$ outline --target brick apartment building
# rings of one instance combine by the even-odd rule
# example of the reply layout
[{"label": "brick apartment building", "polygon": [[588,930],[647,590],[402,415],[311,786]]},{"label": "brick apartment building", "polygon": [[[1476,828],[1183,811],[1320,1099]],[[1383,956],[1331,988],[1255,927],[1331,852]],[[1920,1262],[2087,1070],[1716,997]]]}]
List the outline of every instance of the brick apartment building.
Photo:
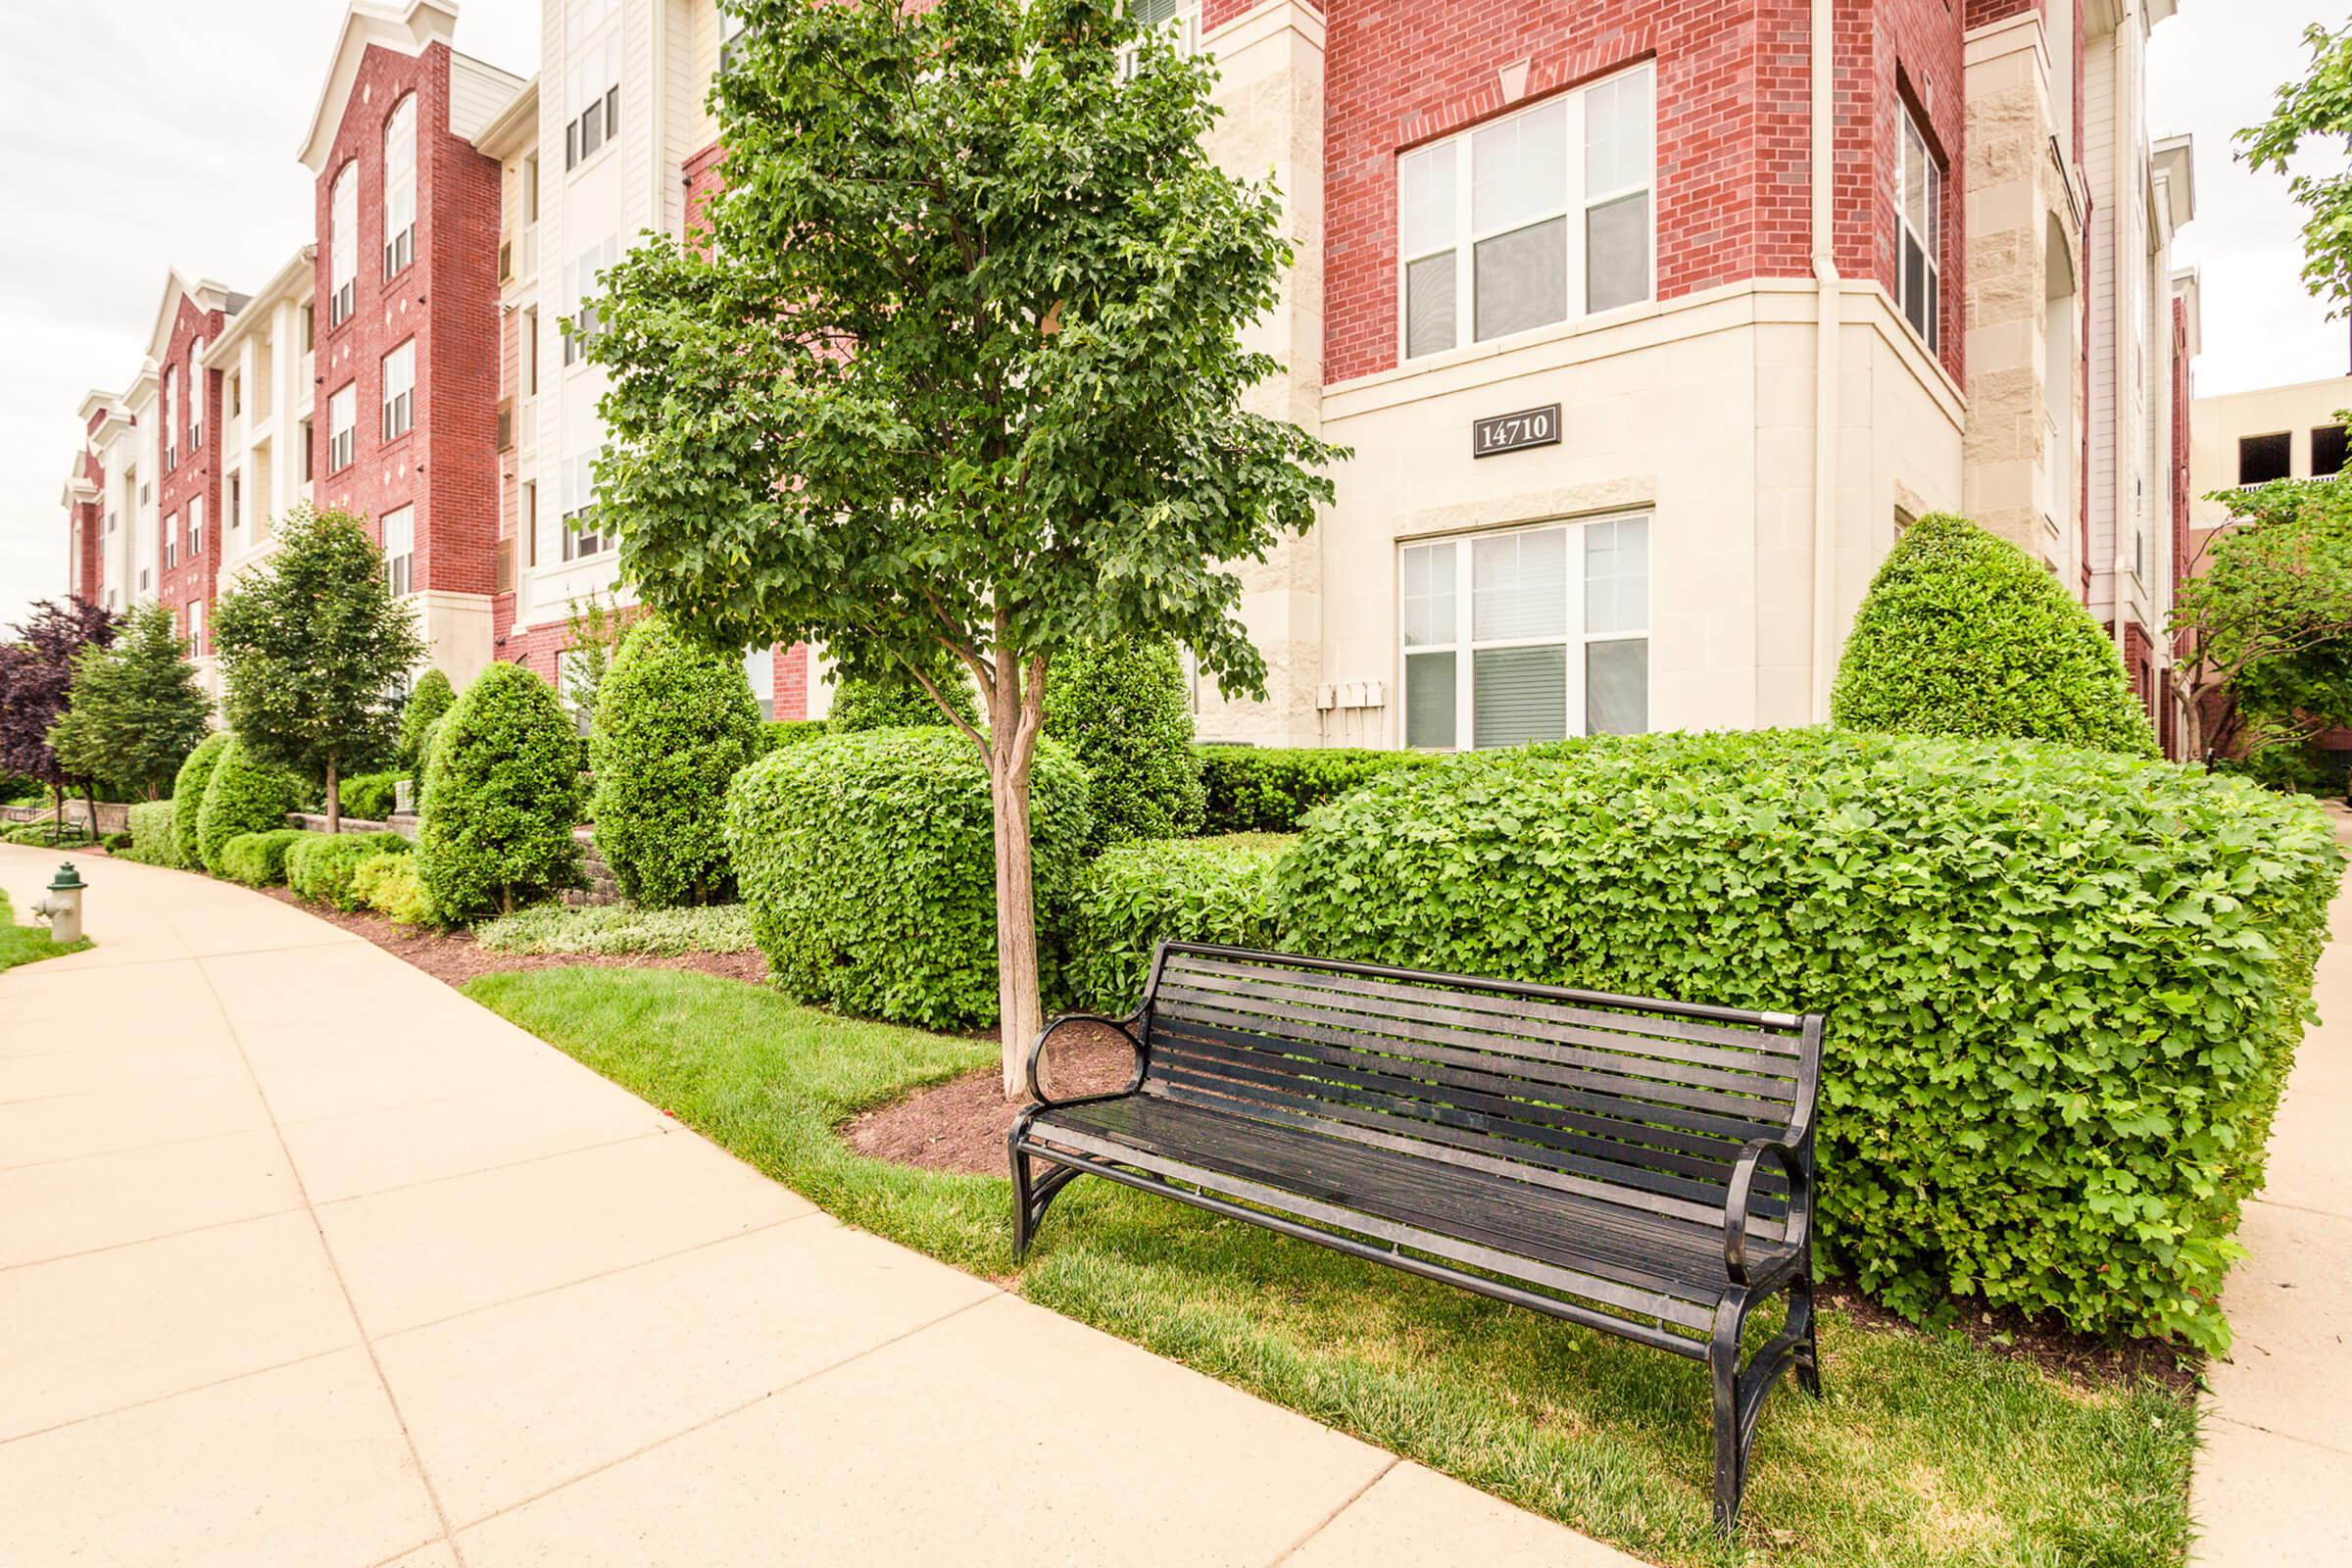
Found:
[{"label": "brick apartment building", "polygon": [[[1930,510],[1963,510],[2031,552],[2103,619],[2159,716],[2196,294],[2168,250],[2193,200],[2186,143],[2149,144],[2143,115],[2145,39],[2170,0],[1503,0],[1478,7],[1291,0],[1152,0],[1152,13],[1220,68],[1215,157],[1283,190],[1298,260],[1278,305],[1251,334],[1289,368],[1261,403],[1354,450],[1315,529],[1245,570],[1244,615],[1272,672],[1265,704],[1198,697],[1204,737],[1266,744],[1469,746],[1618,728],[1756,726],[1818,720],[1851,612],[1904,522]],[[451,52],[451,0],[361,0],[352,7],[303,156],[317,175],[315,496],[373,517],[444,664],[462,678],[490,658],[523,661],[561,684],[571,607],[613,590],[616,562],[591,491],[603,375],[570,351],[559,325],[641,228],[682,232],[722,168],[707,90],[735,24],[710,0],[548,0],[538,78],[528,83]],[[824,662],[799,647],[749,656],[755,685],[779,717],[824,710]],[[118,467],[94,445],[102,528]]]}]

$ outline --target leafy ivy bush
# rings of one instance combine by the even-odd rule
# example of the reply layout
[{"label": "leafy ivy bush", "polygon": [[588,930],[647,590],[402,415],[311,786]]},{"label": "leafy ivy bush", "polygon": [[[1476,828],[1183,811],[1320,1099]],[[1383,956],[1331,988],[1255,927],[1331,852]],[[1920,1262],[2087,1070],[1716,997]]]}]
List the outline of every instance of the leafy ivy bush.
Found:
[{"label": "leafy ivy bush", "polygon": [[220,752],[206,785],[196,826],[197,858],[205,869],[216,875],[225,874],[220,856],[229,840],[242,834],[265,832],[284,827],[286,815],[299,808],[303,792],[299,781],[286,770],[255,761],[234,739]]},{"label": "leafy ivy bush", "polygon": [[233,738],[228,731],[220,731],[206,737],[182,763],[175,777],[173,791],[173,850],[177,864],[190,868],[203,867],[198,836],[198,819],[212,772]]},{"label": "leafy ivy bush", "polygon": [[[939,1028],[985,1027],[998,1019],[994,839],[988,778],[975,747],[944,726],[864,732],[783,749],[756,761],[736,777],[727,799],[727,842],[757,940],[783,988],[805,1000],[870,1016]],[[1041,927],[1050,930],[1072,886],[1089,829],[1086,775],[1066,747],[1042,740],[1032,777],[1031,806],[1035,881]]]},{"label": "leafy ivy bush", "polygon": [[1044,731],[1067,744],[1089,771],[1096,847],[1133,840],[1184,837],[1200,830],[1203,799],[1200,763],[1193,750],[1193,723],[1181,658],[1174,642],[1164,641],[1114,644],[1064,653],[1054,661],[1045,702]]},{"label": "leafy ivy bush", "polygon": [[1204,817],[1200,831],[1212,835],[1246,832],[1298,832],[1307,812],[1370,780],[1400,768],[1423,766],[1440,760],[1433,754],[1366,749],[1268,749],[1207,744],[1197,749],[1204,791]]},{"label": "leafy ivy bush", "polygon": [[1081,873],[1064,922],[1067,983],[1078,1007],[1120,1015],[1132,1007],[1142,995],[1157,942],[1192,941],[1263,948],[1276,945],[1272,876],[1278,857],[1292,840],[1277,835],[1236,835],[1213,838],[1132,842],[1102,851]]},{"label": "leafy ivy bush", "polygon": [[[826,724],[837,735],[884,728],[945,726],[950,722],[928,691],[911,678],[888,681],[843,678],[835,690]],[[943,653],[937,662],[925,672],[953,703],[957,716],[976,728],[980,725],[976,695],[966,669]]]},{"label": "leafy ivy bush", "polygon": [[397,777],[416,777],[422,768],[425,757],[426,731],[455,702],[456,693],[446,673],[437,668],[430,668],[419,678],[402,710],[396,753],[397,766],[393,771]]},{"label": "leafy ivy bush", "polygon": [[1834,681],[1831,715],[1838,725],[1866,730],[2041,740],[2145,757],[2159,756],[2156,738],[2110,637],[2058,581],[2016,547],[1957,515],[1936,513],[1913,522],[1890,551],[1858,611]]},{"label": "leafy ivy bush", "polygon": [[680,636],[662,620],[648,617],[632,628],[599,685],[590,745],[595,841],[625,898],[657,907],[712,902],[732,883],[721,811],[729,779],[759,754],[761,719],[740,659],[714,655]]},{"label": "leafy ivy bush", "polygon": [[822,738],[831,731],[826,720],[769,720],[762,723],[758,752],[762,755],[785,747]]},{"label": "leafy ivy bush", "polygon": [[127,850],[115,852],[122,857],[154,865],[179,866],[184,864],[179,856],[174,820],[176,808],[172,797],[162,800],[133,804],[128,808],[127,818],[131,844]]},{"label": "leafy ivy bush", "polygon": [[349,868],[351,894],[362,906],[381,912],[398,924],[418,925],[430,920],[430,908],[416,875],[415,856],[406,850],[377,849],[358,858]]},{"label": "leafy ivy bush", "polygon": [[2009,743],[1826,730],[1642,737],[1531,748],[1384,779],[1323,809],[1278,869],[1277,916],[1287,945],[1300,952],[1747,1007],[1825,1012],[1829,1027],[1819,1127],[1821,1230],[1831,1257],[1895,1310],[1927,1319],[1958,1297],[2058,1316],[2080,1331],[2180,1336],[2209,1350],[2228,1344],[2218,1298],[2240,1200],[2260,1184],[2270,1118],[2303,1026],[2342,854],[2319,808],[2237,780],[2107,753]]},{"label": "leafy ivy bush", "polygon": [[388,819],[394,811],[397,781],[408,775],[397,768],[353,775],[339,780],[338,793],[344,814],[364,820],[382,821]]},{"label": "leafy ivy bush", "polygon": [[360,834],[307,833],[285,853],[284,865],[287,884],[296,895],[349,912],[365,906],[367,900],[355,883],[358,866],[375,855],[409,855],[413,848],[403,835],[387,832]]},{"label": "leafy ivy bush", "polygon": [[548,684],[522,664],[495,662],[471,682],[437,725],[425,773],[416,872],[437,919],[456,923],[491,911],[506,912],[580,881],[580,848],[571,831],[581,812],[576,727]]},{"label": "leafy ivy bush", "polygon": [[625,902],[592,906],[544,905],[479,923],[472,929],[476,942],[485,949],[515,954],[662,955],[748,952],[758,947],[749,908],[739,903],[681,908],[649,908]]},{"label": "leafy ivy bush", "polygon": [[241,834],[227,841],[220,851],[220,874],[229,879],[257,888],[283,884],[286,880],[286,858],[290,846],[306,837],[305,830],[281,827],[265,831]]}]

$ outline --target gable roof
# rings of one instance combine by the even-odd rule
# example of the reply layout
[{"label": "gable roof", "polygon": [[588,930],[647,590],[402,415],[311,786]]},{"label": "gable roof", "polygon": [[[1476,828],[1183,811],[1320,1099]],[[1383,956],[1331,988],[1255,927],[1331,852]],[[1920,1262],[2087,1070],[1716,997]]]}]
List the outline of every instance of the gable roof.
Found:
[{"label": "gable roof", "polygon": [[371,44],[414,57],[435,42],[448,43],[455,31],[458,0],[351,0],[299,157],[316,175],[323,171],[366,51]]},{"label": "gable roof", "polygon": [[221,310],[232,316],[244,306],[247,298],[211,279],[188,280],[177,268],[168,270],[167,281],[151,333],[147,356],[150,362],[159,364],[166,358],[181,299],[189,299],[202,311]]}]

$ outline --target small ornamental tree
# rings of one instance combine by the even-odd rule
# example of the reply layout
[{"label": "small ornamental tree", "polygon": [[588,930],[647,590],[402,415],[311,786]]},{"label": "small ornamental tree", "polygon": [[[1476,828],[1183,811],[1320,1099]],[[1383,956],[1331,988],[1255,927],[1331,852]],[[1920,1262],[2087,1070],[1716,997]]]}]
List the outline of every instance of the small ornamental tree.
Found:
[{"label": "small ornamental tree", "polygon": [[107,781],[149,800],[159,800],[192,751],[207,736],[212,706],[186,658],[187,642],[178,635],[171,610],[150,604],[131,612],[125,632],[111,648],[88,645],[76,656],[70,710],[52,731],[51,741],[66,771]]},{"label": "small ornamental tree", "polygon": [[1130,840],[1186,837],[1200,830],[1204,796],[1181,657],[1173,641],[1141,642],[1124,639],[1064,654],[1046,701],[1045,732],[1070,746],[1090,772],[1096,848]]},{"label": "small ornamental tree", "polygon": [[423,764],[422,749],[425,732],[433,720],[441,716],[454,702],[456,694],[448,676],[438,668],[431,668],[419,678],[402,709],[395,760],[406,776],[414,779],[420,775]]},{"label": "small ornamental tree", "polygon": [[2040,740],[2139,756],[2158,755],[2153,729],[2132,689],[2114,646],[2086,611],[2023,552],[1962,517],[1936,513],[1912,523],[1888,555],[1861,605],[1838,665],[1832,696],[1833,721],[1850,729]]},{"label": "small ornamental tree", "polygon": [[710,902],[730,880],[722,806],[730,778],[760,753],[760,713],[740,661],[696,646],[659,619],[647,619],[631,630],[600,683],[590,743],[595,839],[622,893],[639,904],[660,906]]},{"label": "small ornamental tree", "polygon": [[427,764],[416,849],[418,881],[437,918],[455,923],[493,911],[502,912],[579,882],[580,849],[572,834],[580,809],[577,731],[550,686],[521,663],[494,662],[473,680],[440,720]]},{"label": "small ornamental tree", "polygon": [[2352,142],[2352,22],[2333,33],[2313,23],[2302,35],[2312,57],[2306,76],[2278,88],[2272,117],[2262,124],[2236,132],[2237,154],[2253,171],[2283,173],[2307,141],[2320,143],[2323,155],[2313,161],[2312,172],[2289,176],[2289,196],[2308,213],[2303,234],[2306,261],[2302,275],[2309,293],[2328,306],[2330,317],[2352,310],[2352,165],[2346,153]]},{"label": "small ornamental tree", "polygon": [[330,833],[340,829],[339,776],[387,760],[398,738],[394,687],[426,654],[410,609],[391,593],[380,550],[358,518],[344,512],[317,512],[306,504],[290,511],[278,524],[276,548],[264,564],[218,600],[213,632],[225,681],[225,717],[254,760],[292,768],[321,783]]},{"label": "small ornamental tree", "polygon": [[726,173],[704,232],[650,240],[610,272],[586,354],[612,376],[602,408],[612,439],[596,470],[601,503],[639,599],[718,647],[819,641],[853,679],[896,673],[935,688],[930,661],[952,655],[981,690],[986,726],[951,719],[985,763],[992,803],[1000,1004],[1007,1093],[1042,1015],[1028,794],[1053,668],[1064,652],[1122,635],[1178,638],[1227,692],[1263,694],[1264,664],[1236,614],[1242,584],[1225,564],[1262,558],[1333,494],[1317,472],[1338,451],[1245,401],[1280,365],[1244,345],[1243,329],[1276,306],[1291,249],[1276,193],[1227,176],[1209,157],[1211,65],[1181,54],[1118,0],[948,0],[924,9],[865,0],[729,0],[748,24],[713,89]]},{"label": "small ornamental tree", "polygon": [[31,777],[53,793],[57,824],[62,828],[64,799],[69,786],[81,788],[95,819],[94,777],[65,767],[50,742],[51,731],[69,710],[76,659],[85,648],[111,646],[119,629],[119,617],[84,599],[72,598],[64,602],[44,601],[34,606],[32,613],[13,629],[14,641],[0,644],[0,770]]},{"label": "small ornamental tree", "polygon": [[243,834],[268,832],[286,827],[285,817],[299,806],[300,782],[290,771],[259,760],[238,738],[222,749],[209,776],[197,819],[196,858],[190,861],[217,875],[225,874],[221,852],[229,841]]},{"label": "small ornamental tree", "polygon": [[174,851],[178,864],[195,869],[202,864],[198,834],[200,813],[213,771],[233,738],[227,731],[216,731],[201,741],[176,772],[172,796]]}]

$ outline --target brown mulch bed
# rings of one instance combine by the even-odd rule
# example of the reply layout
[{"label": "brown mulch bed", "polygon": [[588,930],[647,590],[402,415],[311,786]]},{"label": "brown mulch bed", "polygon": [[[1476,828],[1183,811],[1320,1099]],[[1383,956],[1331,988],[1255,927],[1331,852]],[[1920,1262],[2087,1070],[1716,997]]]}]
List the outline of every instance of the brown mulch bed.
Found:
[{"label": "brown mulch bed", "polygon": [[[1023,1102],[1004,1098],[1000,1068],[991,1065],[853,1119],[841,1132],[848,1143],[859,1153],[904,1164],[958,1173],[1003,1174],[1006,1168],[1006,1137]],[[1057,1034],[1041,1067],[1049,1092],[1060,1096],[1110,1092],[1126,1086],[1134,1070],[1134,1052],[1117,1033],[1100,1025],[1074,1025]]]},{"label": "brown mulch bed", "polygon": [[459,987],[484,974],[561,967],[599,966],[691,970],[756,984],[765,983],[767,971],[764,956],[756,950],[731,954],[695,953],[676,956],[562,954],[558,955],[515,955],[483,948],[468,931],[445,932],[397,924],[377,912],[345,912],[301,899],[282,887],[262,890],[270,896],[358,935],[448,984]]}]

